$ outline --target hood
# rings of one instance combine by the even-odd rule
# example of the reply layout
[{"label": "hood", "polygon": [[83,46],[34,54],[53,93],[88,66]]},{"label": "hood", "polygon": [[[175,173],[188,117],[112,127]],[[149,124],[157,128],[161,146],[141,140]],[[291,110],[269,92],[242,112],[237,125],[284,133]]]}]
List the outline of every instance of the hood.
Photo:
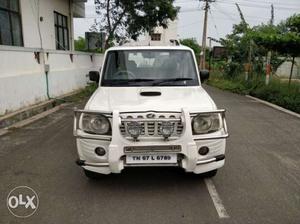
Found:
[{"label": "hood", "polygon": [[[115,110],[126,112],[137,111],[181,111],[182,108],[186,108],[191,111],[202,111],[216,109],[215,104],[206,92],[201,86],[193,87],[177,87],[171,86],[173,87],[99,87],[87,103],[85,109],[90,110],[112,111]],[[148,96],[150,92],[150,96]]]}]

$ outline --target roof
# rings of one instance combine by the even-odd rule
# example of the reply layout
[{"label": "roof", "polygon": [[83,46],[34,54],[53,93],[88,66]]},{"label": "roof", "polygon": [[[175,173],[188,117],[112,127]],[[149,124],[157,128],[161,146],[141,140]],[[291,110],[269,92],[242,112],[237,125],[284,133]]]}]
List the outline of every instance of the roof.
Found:
[{"label": "roof", "polygon": [[112,47],[108,49],[109,51],[112,50],[192,50],[192,49],[188,47],[183,45],[178,45],[180,46],[122,46]]}]

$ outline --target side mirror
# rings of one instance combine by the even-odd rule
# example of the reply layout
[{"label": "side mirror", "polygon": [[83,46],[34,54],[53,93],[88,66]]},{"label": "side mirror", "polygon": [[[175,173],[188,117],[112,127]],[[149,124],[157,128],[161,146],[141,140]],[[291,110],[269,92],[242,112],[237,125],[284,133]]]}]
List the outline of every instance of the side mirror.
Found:
[{"label": "side mirror", "polygon": [[209,71],[207,70],[200,70],[200,75],[201,83],[205,82],[204,81],[209,79]]},{"label": "side mirror", "polygon": [[89,77],[90,81],[92,81],[98,83],[100,78],[100,75],[98,71],[90,71],[89,73]]}]

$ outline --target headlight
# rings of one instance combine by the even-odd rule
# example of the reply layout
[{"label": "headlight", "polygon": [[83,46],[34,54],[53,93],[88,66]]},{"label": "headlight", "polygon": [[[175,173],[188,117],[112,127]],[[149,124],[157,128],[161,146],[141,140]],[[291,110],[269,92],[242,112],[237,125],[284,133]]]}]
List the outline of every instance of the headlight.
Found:
[{"label": "headlight", "polygon": [[103,115],[95,114],[83,114],[82,119],[82,127],[83,131],[92,134],[98,134],[102,135],[107,134],[110,132],[110,123],[108,119]]},{"label": "headlight", "polygon": [[220,130],[220,119],[219,114],[200,114],[193,118],[192,122],[193,134],[205,134],[215,132],[219,130]]}]

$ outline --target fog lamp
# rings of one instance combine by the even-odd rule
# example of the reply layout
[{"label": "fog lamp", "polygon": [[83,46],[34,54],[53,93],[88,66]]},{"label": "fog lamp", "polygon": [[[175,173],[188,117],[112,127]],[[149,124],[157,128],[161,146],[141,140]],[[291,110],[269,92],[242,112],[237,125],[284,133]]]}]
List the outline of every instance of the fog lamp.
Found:
[{"label": "fog lamp", "polygon": [[104,156],[106,153],[105,149],[101,147],[97,147],[96,149],[95,147],[95,153],[100,156]]},{"label": "fog lamp", "polygon": [[209,150],[210,149],[206,146],[202,146],[204,147],[200,147],[198,151],[198,152],[200,155],[204,155],[208,154]]},{"label": "fog lamp", "polygon": [[174,130],[174,126],[171,122],[167,121],[169,122],[162,122],[161,126],[161,130],[160,130],[162,135],[163,135],[164,138],[168,138],[169,137],[173,134]]},{"label": "fog lamp", "polygon": [[136,122],[131,122],[127,124],[127,130],[128,132],[131,136],[132,137],[135,139],[137,139],[141,133],[142,131],[142,127],[140,123]]}]

